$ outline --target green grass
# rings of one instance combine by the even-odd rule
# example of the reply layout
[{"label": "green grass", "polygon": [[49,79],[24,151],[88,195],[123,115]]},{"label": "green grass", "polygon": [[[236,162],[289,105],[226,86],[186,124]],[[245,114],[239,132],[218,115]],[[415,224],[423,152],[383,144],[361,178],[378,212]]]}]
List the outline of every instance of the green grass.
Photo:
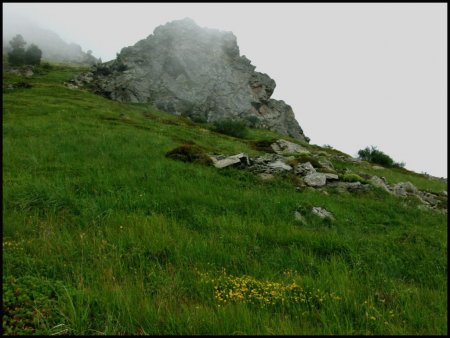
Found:
[{"label": "green grass", "polygon": [[[82,90],[71,90],[61,84],[81,69],[67,67],[56,67],[47,73],[26,80],[34,87],[3,92],[3,301],[11,307],[20,302],[16,315],[7,316],[3,322],[9,333],[130,334],[447,334],[447,214],[418,209],[414,201],[400,199],[377,190],[364,195],[338,194],[307,190],[299,193],[288,180],[262,181],[252,174],[232,168],[219,170],[211,166],[177,161],[164,157],[167,152],[183,144],[195,144],[210,152],[260,154],[251,145],[251,141],[282,137],[270,131],[251,129],[245,140],[212,132],[203,126],[165,113],[143,104],[127,104],[111,101]],[[293,293],[285,293],[285,304],[276,293],[273,301],[245,302],[232,295],[226,303],[217,301],[216,290],[236,291],[235,282],[249,279],[257,292],[284,290],[293,283],[315,295],[325,295],[324,301],[297,302]],[[391,181],[408,180],[420,187],[439,191],[448,189],[444,183],[394,169],[375,171]],[[328,223],[306,214],[308,225],[297,224],[293,215],[299,206],[322,206],[334,214],[336,222]],[[349,165],[354,172],[372,170],[363,164]],[[4,83],[18,80],[7,74]],[[321,148],[310,144],[311,151]],[[22,290],[16,295],[17,284]]]}]

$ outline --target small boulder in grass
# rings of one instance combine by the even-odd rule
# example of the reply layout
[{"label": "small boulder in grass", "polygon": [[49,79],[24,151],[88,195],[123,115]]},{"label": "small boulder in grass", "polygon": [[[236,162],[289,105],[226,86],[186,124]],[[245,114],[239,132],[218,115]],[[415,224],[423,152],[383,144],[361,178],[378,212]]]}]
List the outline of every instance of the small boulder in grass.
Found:
[{"label": "small boulder in grass", "polygon": [[180,146],[168,152],[167,152],[165,156],[172,159],[181,161],[185,162],[198,163],[212,166],[213,162],[209,156],[205,152],[202,148],[196,145],[192,144],[184,144]]},{"label": "small boulder in grass", "polygon": [[313,207],[312,209],[312,213],[319,217],[323,219],[329,219],[330,221],[334,221],[335,219],[333,215],[330,212],[323,208],[319,207]]}]

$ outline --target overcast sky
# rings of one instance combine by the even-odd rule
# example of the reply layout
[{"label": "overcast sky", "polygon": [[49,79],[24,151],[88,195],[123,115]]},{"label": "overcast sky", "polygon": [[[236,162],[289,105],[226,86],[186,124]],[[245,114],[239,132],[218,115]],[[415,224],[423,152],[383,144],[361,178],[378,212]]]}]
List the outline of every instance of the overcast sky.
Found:
[{"label": "overcast sky", "polygon": [[105,61],[112,60],[122,47],[129,46],[151,34],[156,27],[173,20],[189,17],[201,26],[234,32],[241,52],[249,58],[258,71],[268,74],[278,83],[272,98],[283,100],[291,105],[300,125],[313,144],[328,144],[355,157],[358,150],[370,145],[376,146],[399,162],[405,162],[408,169],[447,178],[447,3],[418,4],[360,3],[319,4],[289,3],[114,3],[3,3],[3,20],[17,14],[34,19],[41,27],[53,30],[66,41],[80,44],[85,51],[91,49],[94,55]]}]

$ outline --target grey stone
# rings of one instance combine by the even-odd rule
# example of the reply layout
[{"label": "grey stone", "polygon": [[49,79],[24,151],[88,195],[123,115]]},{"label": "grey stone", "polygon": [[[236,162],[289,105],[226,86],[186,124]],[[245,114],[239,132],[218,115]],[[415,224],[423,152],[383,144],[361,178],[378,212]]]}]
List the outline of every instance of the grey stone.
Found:
[{"label": "grey stone", "polygon": [[309,186],[314,187],[320,187],[325,185],[326,183],[326,178],[325,174],[321,173],[313,173],[307,175],[303,178],[304,182]]},{"label": "grey stone", "polygon": [[223,168],[240,163],[240,159],[236,158],[225,158],[227,159],[217,160],[213,163],[215,167],[220,169]]},{"label": "grey stone", "polygon": [[310,162],[305,162],[307,163],[302,163],[297,165],[294,170],[294,173],[298,175],[304,176],[309,174],[316,173],[316,171],[315,169]]},{"label": "grey stone", "polygon": [[333,221],[335,220],[334,216],[328,211],[326,209],[319,207],[313,207],[312,209],[312,213],[321,218],[324,219],[328,218],[329,219]]},{"label": "grey stone", "polygon": [[192,19],[176,20],[157,27],[151,35],[132,46],[123,48],[114,60],[94,66],[89,74],[82,75],[73,81],[83,83],[88,81],[95,92],[117,101],[150,103],[162,110],[178,115],[201,118],[209,122],[225,119],[243,119],[256,118],[258,127],[269,129],[300,140],[309,141],[297,121],[291,107],[283,101],[270,98],[276,86],[276,82],[266,74],[254,71],[256,67],[245,56],[241,56],[236,37],[233,33],[198,26]]},{"label": "grey stone", "polygon": [[327,181],[338,180],[339,180],[339,179],[338,175],[329,173],[324,173],[325,176]]},{"label": "grey stone", "polygon": [[439,204],[439,202],[435,197],[433,194],[425,192],[421,192],[415,196],[420,196],[421,199],[426,202],[432,206],[435,206]]},{"label": "grey stone", "polygon": [[410,193],[413,194],[417,193],[418,190],[417,189],[411,182],[401,182],[396,184],[395,184],[392,189],[394,194],[398,196],[407,196],[409,192]]},{"label": "grey stone", "polygon": [[213,161],[213,165],[217,168],[222,168],[238,164],[249,165],[250,163],[248,156],[243,153],[231,156],[221,159],[219,159],[213,156],[209,156]]},{"label": "grey stone", "polygon": [[305,225],[307,224],[305,217],[298,211],[296,211],[295,210],[294,215],[295,220]]},{"label": "grey stone", "polygon": [[283,139],[280,139],[271,144],[271,148],[278,154],[285,154],[300,153],[307,154],[311,153],[308,150],[301,146],[297,144]]}]

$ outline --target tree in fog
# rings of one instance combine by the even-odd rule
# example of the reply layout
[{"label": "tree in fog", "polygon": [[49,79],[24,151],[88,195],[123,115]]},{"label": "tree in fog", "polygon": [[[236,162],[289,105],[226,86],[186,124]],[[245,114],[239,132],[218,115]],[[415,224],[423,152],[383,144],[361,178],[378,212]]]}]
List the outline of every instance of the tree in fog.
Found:
[{"label": "tree in fog", "polygon": [[27,49],[25,53],[25,64],[35,65],[39,65],[41,60],[42,55],[42,51],[34,44],[31,44]]},{"label": "tree in fog", "polygon": [[12,48],[11,52],[8,53],[8,60],[10,64],[15,66],[22,65],[25,63],[25,47],[26,43],[22,36],[23,35],[18,34],[9,42]]}]

